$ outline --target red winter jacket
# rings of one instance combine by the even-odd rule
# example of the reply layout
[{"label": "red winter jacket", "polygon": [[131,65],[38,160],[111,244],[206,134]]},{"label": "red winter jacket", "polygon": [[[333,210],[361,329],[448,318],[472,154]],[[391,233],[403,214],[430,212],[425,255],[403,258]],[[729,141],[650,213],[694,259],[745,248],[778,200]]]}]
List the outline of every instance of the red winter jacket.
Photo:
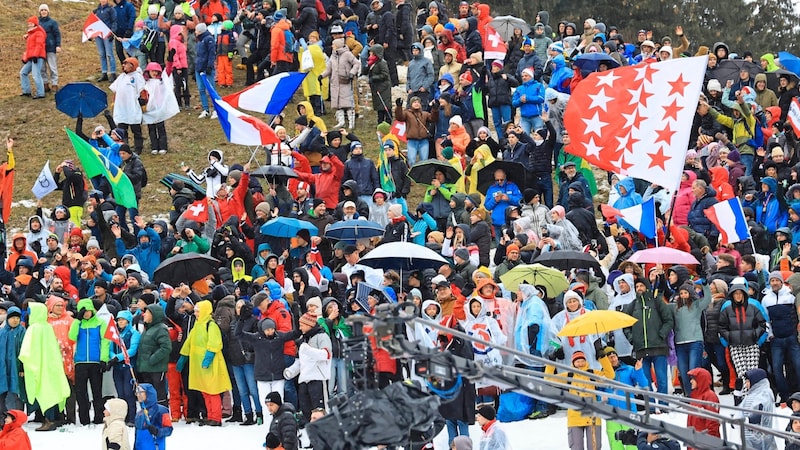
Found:
[{"label": "red winter jacket", "polygon": [[322,158],[321,162],[326,162],[331,164],[331,170],[321,172],[317,174],[298,172],[298,175],[301,180],[316,185],[316,198],[321,198],[325,203],[327,208],[332,209],[339,203],[339,192],[344,173],[344,165],[338,157],[328,155]]},{"label": "red winter jacket", "polygon": [[[282,332],[289,332],[293,330],[292,318],[291,313],[287,311],[280,300],[275,300],[270,302],[267,311],[261,315],[261,319],[268,318],[272,319],[276,325],[276,330]],[[297,357],[297,348],[295,342],[289,339],[284,345],[284,356]]]},{"label": "red winter jacket", "polygon": [[14,419],[11,423],[4,426],[0,432],[0,450],[31,450],[32,448],[28,435],[22,427],[27,421],[27,416],[23,411],[17,410],[9,410],[8,414],[12,415]]},{"label": "red winter jacket", "polygon": [[[719,399],[711,388],[712,381],[711,376],[707,370],[703,368],[695,368],[688,372],[689,377],[696,379],[697,388],[693,390],[689,398],[719,404]],[[687,417],[687,427],[693,428],[701,433],[716,437],[720,437],[720,423],[715,420],[703,418],[690,414]],[[713,413],[719,414],[719,406],[713,405],[701,404],[692,402],[691,405],[695,407],[705,409]]]},{"label": "red winter jacket", "polygon": [[26,22],[35,24],[36,25],[25,34],[26,44],[26,49],[21,61],[26,62],[32,58],[46,58],[46,48],[45,44],[46,40],[46,32],[39,24],[38,18],[32,17]]}]

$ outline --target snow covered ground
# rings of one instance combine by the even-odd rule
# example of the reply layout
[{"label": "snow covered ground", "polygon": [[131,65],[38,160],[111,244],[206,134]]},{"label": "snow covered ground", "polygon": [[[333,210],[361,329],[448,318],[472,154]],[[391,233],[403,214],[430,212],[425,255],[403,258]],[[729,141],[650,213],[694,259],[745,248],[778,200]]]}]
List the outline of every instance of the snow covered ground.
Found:
[{"label": "snow covered ground", "polygon": [[[248,450],[260,450],[269,426],[268,422],[261,426],[243,427],[227,423],[221,428],[200,427],[183,423],[176,424],[173,435],[166,440],[169,449],[185,450],[225,449]],[[520,422],[501,424],[509,436],[514,449],[567,449],[566,411],[559,411],[556,415],[537,421],[526,420]],[[26,424],[25,429],[29,432],[33,449],[83,450],[88,449],[101,448],[102,425],[95,425],[84,427],[70,426],[51,432],[34,432],[38,424]],[[658,416],[663,421],[678,424],[686,424],[685,414],[671,413]],[[444,432],[435,439],[435,449],[447,450],[447,434]],[[470,427],[470,433],[477,450],[480,433],[478,425]],[[777,420],[775,428],[784,429],[789,419]],[[723,404],[730,404],[732,400],[731,396],[722,397]],[[777,410],[782,414],[789,415],[789,410],[786,408]],[[730,435],[735,436],[738,431],[728,428]],[[603,432],[604,438],[603,448],[609,448]],[[784,448],[783,442],[778,442],[778,448]],[[133,434],[131,430],[131,445],[133,445]]]}]

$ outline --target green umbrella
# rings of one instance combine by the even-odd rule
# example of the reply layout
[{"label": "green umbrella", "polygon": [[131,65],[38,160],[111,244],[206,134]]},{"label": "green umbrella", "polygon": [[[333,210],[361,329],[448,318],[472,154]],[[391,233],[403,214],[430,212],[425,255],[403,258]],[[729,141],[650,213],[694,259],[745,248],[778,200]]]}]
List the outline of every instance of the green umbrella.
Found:
[{"label": "green umbrella", "polygon": [[516,292],[521,284],[525,283],[534,286],[541,286],[546,288],[548,298],[554,298],[569,288],[569,284],[566,278],[562,272],[556,269],[538,264],[530,264],[526,265],[518,265],[499,277],[504,287],[511,292]]}]

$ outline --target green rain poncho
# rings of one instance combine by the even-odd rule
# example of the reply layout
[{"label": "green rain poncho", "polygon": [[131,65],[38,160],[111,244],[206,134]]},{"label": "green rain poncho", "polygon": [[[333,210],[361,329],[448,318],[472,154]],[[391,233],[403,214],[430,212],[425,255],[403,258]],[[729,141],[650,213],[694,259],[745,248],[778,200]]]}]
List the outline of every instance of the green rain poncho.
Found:
[{"label": "green rain poncho", "polygon": [[30,302],[30,312],[27,331],[23,340],[19,358],[25,369],[24,383],[29,403],[37,401],[41,410],[45,411],[53,406],[58,405],[60,409],[64,408],[66,400],[70,394],[70,387],[64,371],[60,347],[52,326],[47,322],[48,312],[47,307],[43,304]]}]

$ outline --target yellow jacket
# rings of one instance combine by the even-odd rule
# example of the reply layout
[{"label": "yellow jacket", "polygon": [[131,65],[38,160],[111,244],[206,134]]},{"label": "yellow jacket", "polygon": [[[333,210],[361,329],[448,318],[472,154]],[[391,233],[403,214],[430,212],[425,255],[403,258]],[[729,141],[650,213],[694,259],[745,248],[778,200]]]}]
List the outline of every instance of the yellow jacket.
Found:
[{"label": "yellow jacket", "polygon": [[[198,318],[181,349],[180,354],[189,358],[189,388],[208,394],[219,394],[231,390],[232,388],[224,357],[222,353],[223,345],[221,332],[217,324],[212,319],[212,304],[208,301],[197,302]],[[208,351],[214,354],[213,360],[208,368],[201,367]]]},{"label": "yellow jacket", "polygon": [[[578,427],[594,425],[600,426],[601,422],[601,418],[583,415],[579,410],[569,409],[567,415],[567,427]],[[597,389],[594,385],[588,382],[589,377],[580,373],[566,372],[557,375],[557,380],[562,383],[571,385],[581,389]],[[614,370],[608,358],[604,356],[599,361],[602,367],[602,371],[591,369],[588,372],[611,379],[615,376]],[[570,389],[571,394],[583,397],[588,397],[593,395],[585,392],[580,392],[575,389]]]}]

